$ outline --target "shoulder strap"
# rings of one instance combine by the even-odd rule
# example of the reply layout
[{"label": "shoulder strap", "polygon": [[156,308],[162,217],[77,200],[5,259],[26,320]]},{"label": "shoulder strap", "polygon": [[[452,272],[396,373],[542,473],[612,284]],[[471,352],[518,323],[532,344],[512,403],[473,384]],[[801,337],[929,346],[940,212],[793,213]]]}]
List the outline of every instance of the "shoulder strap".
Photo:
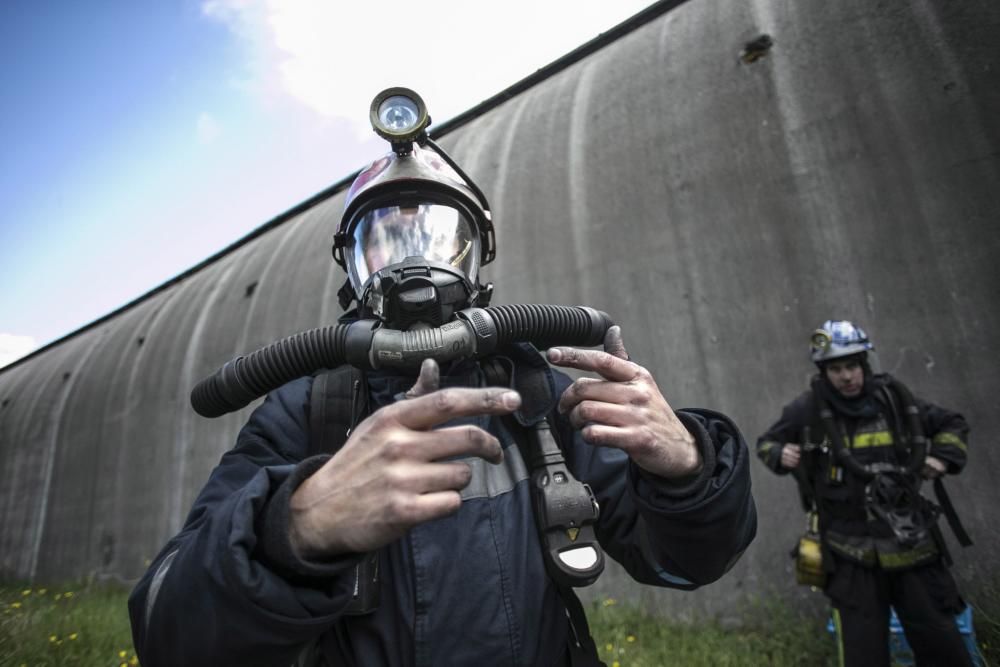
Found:
[{"label": "shoulder strap", "polygon": [[[522,407],[512,415],[502,418],[512,435],[527,465],[534,471],[534,466],[540,463],[529,445],[529,428],[544,420],[557,399],[548,370],[548,364],[536,350],[533,355],[521,353],[516,360],[497,354],[480,361],[480,366],[488,383],[497,386],[510,386],[517,389],[522,395]],[[591,634],[585,611],[572,587],[554,582],[565,607],[570,627],[567,642],[567,655],[570,667],[607,667],[599,658],[595,642]],[[532,506],[536,523],[540,520],[537,496],[532,493]],[[557,448],[561,449],[556,430],[550,429]]]},{"label": "shoulder strap", "polygon": [[349,365],[344,365],[335,369],[323,371],[315,376],[310,395],[310,415],[309,422],[310,432],[308,456],[335,452],[343,445],[353,427],[367,411],[367,388],[363,372]]},{"label": "shoulder strap", "polygon": [[877,381],[876,390],[881,396],[887,408],[889,427],[892,433],[894,450],[901,465],[909,462],[910,456],[910,435],[908,431],[908,425],[903,410],[901,398],[891,382],[885,381],[884,377],[877,376],[873,381]]},{"label": "shoulder strap", "polygon": [[961,547],[970,547],[973,543],[969,535],[962,524],[952,503],[946,491],[942,478],[939,477],[934,480],[933,486],[936,497],[947,520]]},{"label": "shoulder strap", "polygon": [[572,588],[561,586],[556,587],[564,603],[570,623],[570,636],[568,640],[569,667],[606,667],[606,664],[599,659],[597,649],[589,628],[586,614],[581,603]]}]

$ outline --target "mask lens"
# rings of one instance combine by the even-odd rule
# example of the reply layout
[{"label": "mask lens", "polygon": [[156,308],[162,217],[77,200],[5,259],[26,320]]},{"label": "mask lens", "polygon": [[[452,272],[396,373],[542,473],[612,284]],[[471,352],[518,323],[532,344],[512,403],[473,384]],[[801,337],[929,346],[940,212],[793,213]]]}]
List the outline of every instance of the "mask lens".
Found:
[{"label": "mask lens", "polygon": [[421,257],[432,262],[448,264],[462,271],[474,283],[476,279],[480,254],[479,239],[474,225],[456,209],[449,206],[434,204],[420,204],[412,206],[395,206],[375,209],[368,212],[354,226],[346,252],[357,281],[357,286],[363,285],[373,273],[410,257]]}]

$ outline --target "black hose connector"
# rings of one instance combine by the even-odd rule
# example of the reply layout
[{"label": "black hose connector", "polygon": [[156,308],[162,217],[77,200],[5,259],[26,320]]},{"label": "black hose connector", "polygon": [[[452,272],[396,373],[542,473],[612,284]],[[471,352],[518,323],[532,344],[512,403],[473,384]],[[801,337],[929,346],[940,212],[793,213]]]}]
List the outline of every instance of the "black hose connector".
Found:
[{"label": "black hose connector", "polygon": [[425,358],[432,358],[441,363],[467,358],[483,358],[505,344],[527,342],[541,349],[559,345],[590,347],[600,345],[613,322],[607,314],[591,308],[528,304],[466,309],[457,313],[455,319],[437,328],[402,331],[383,328],[376,320],[364,320],[306,331],[275,342],[247,355],[228,362],[214,374],[198,383],[191,394],[192,405],[198,414],[212,418],[243,408],[257,398],[299,377],[310,375],[319,370],[349,364],[361,369],[395,368],[416,372]]}]

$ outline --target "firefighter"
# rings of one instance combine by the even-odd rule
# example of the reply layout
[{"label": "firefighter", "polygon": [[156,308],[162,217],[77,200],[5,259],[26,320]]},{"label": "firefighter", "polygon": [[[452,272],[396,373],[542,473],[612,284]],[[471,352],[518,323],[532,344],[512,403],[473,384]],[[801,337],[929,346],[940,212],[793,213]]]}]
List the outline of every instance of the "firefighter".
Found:
[{"label": "firefighter", "polygon": [[[912,396],[906,386],[888,374],[873,374],[869,358],[873,345],[862,328],[843,320],[828,320],[811,337],[811,359],[819,369],[808,390],[783,408],[781,417],[757,440],[757,455],[776,475],[795,474],[805,507],[814,517],[820,545],[817,555],[823,593],[830,599],[844,665],[890,665],[889,636],[890,607],[894,608],[919,665],[971,665],[971,659],[954,619],[966,606],[947,567],[949,557],[936,522],[940,508],[919,493],[922,482],[932,480],[943,495],[942,476],[958,474],[966,464],[968,425],[962,415]],[[961,540],[965,537],[956,517],[948,516]]]}]

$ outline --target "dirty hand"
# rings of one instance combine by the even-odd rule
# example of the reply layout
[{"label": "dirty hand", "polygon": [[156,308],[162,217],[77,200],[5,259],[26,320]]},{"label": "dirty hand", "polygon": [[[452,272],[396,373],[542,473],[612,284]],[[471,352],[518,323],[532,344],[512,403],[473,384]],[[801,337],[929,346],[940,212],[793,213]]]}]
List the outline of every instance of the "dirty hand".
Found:
[{"label": "dirty hand", "polygon": [[781,466],[787,469],[794,469],[798,467],[801,459],[801,447],[799,444],[787,443],[782,447],[780,461]]},{"label": "dirty hand", "polygon": [[552,364],[597,373],[601,378],[581,378],[572,383],[561,396],[558,406],[560,413],[568,413],[571,424],[582,432],[584,440],[591,444],[621,449],[638,465],[649,472],[667,478],[680,478],[700,472],[703,463],[695,439],[679,420],[663,396],[648,370],[628,360],[619,327],[609,328],[604,340],[604,351],[557,347],[548,350],[548,359]]},{"label": "dirty hand", "polygon": [[378,410],[358,424],[342,448],[292,494],[290,505],[290,541],[301,558],[313,559],[374,550],[403,536],[411,527],[458,511],[461,503],[460,491],[471,479],[470,465],[451,458],[475,456],[497,464],[504,458],[499,440],[479,427],[467,425],[431,430],[436,426],[460,417],[509,414],[520,405],[520,395],[506,388],[451,388],[439,390],[439,368],[433,360],[424,360],[417,382],[403,400]]},{"label": "dirty hand", "polygon": [[935,479],[945,474],[947,467],[945,463],[939,459],[932,456],[926,456],[922,471],[922,475],[924,479],[931,480]]}]

